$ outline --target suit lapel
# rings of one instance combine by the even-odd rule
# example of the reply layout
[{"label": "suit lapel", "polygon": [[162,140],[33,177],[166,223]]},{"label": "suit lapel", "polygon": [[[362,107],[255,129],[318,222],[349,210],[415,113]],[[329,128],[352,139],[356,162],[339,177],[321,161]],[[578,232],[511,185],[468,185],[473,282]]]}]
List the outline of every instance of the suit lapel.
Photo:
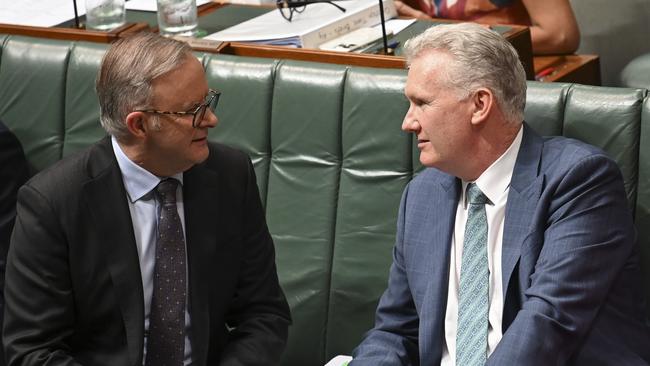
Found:
[{"label": "suit lapel", "polygon": [[[520,258],[522,245],[530,233],[532,220],[544,183],[544,176],[539,174],[539,168],[543,146],[543,139],[524,123],[524,127],[522,142],[512,176],[506,207],[502,251],[502,278],[504,302],[508,300],[507,290],[515,267]],[[508,326],[504,320],[504,329]],[[506,309],[509,304],[505,303]]]},{"label": "suit lapel", "polygon": [[442,355],[442,343],[444,335],[444,316],[447,304],[451,244],[451,240],[455,223],[456,211],[460,193],[460,180],[451,176],[445,176],[436,187],[432,201],[435,205],[427,204],[428,213],[424,216],[432,218],[427,225],[432,245],[427,246],[429,249],[422,259],[426,268],[432,268],[433,273],[429,277],[439,279],[439,281],[427,281],[429,285],[425,299],[425,303],[422,308],[429,312],[429,316],[421,317],[421,328],[433,330],[429,338],[421,342],[421,354],[432,359],[422,360],[422,364],[430,364],[439,363]]},{"label": "suit lapel", "polygon": [[428,263],[438,263],[435,269],[437,277],[443,280],[439,283],[434,281],[432,289],[436,304],[435,308],[444,311],[446,308],[446,303],[448,287],[450,254],[451,250],[451,240],[453,233],[458,202],[460,195],[461,184],[459,179],[450,176],[440,183],[443,189],[439,193],[443,196],[435,200],[440,206],[430,208],[434,210],[437,223],[433,229],[432,237],[436,245],[432,245],[431,261]]},{"label": "suit lapel", "polygon": [[99,144],[95,146],[96,150],[89,159],[88,166],[91,179],[84,187],[82,194],[86,204],[86,208],[94,223],[92,230],[96,230],[101,241],[98,245],[103,252],[114,286],[115,301],[119,304],[122,314],[126,333],[130,364],[135,365],[142,363],[144,315],[143,292],[137,251],[131,218],[127,202],[121,174],[113,153],[110,139],[106,138]]},{"label": "suit lapel", "polygon": [[192,352],[197,364],[205,364],[207,358],[210,320],[209,313],[209,295],[212,291],[207,287],[218,288],[220,279],[227,278],[225,273],[219,273],[224,266],[213,262],[224,258],[214,252],[219,248],[217,233],[223,222],[223,218],[219,217],[220,212],[218,194],[218,174],[211,170],[206,169],[202,164],[187,171],[184,175],[183,192],[189,276],[190,306],[190,314],[192,321]]}]

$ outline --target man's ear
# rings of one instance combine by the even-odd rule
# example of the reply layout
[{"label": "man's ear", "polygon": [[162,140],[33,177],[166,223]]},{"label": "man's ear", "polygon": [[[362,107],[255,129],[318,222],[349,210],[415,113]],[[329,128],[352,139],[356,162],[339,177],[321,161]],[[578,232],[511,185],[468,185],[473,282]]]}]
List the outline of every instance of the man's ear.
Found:
[{"label": "man's ear", "polygon": [[495,99],[493,94],[491,90],[487,88],[479,88],[471,97],[473,111],[471,121],[472,124],[477,125],[483,123],[488,117],[492,111],[493,106],[494,108]]},{"label": "man's ear", "polygon": [[126,125],[129,131],[134,138],[140,139],[146,137],[148,127],[146,123],[148,116],[143,112],[132,112],[127,115],[126,120]]}]

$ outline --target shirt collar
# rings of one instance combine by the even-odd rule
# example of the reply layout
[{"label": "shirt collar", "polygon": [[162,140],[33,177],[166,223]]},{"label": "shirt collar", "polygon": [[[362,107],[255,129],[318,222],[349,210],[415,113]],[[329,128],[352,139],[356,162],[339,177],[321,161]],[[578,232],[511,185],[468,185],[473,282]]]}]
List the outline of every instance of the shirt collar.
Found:
[{"label": "shirt collar", "polygon": [[[168,177],[158,177],[135,163],[129,158],[126,155],[121,148],[115,137],[111,136],[111,140],[115,156],[122,175],[124,184],[129,200],[133,203],[144,197],[156,187],[161,180]],[[183,173],[177,173],[171,177],[178,180],[182,186],[183,180]]]},{"label": "shirt collar", "polygon": [[[523,134],[523,124],[514,140],[505,152],[482,173],[474,182],[490,201],[494,203],[498,201],[506,191],[510,184],[511,179],[521,143]],[[465,208],[467,204],[466,199],[466,193],[467,185],[473,182],[462,181],[462,191],[461,198]]]}]

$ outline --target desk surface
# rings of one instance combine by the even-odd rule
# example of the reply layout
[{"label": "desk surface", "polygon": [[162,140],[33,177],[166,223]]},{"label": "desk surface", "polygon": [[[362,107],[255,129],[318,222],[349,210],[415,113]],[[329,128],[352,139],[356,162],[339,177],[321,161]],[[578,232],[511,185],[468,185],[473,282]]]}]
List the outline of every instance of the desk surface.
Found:
[{"label": "desk surface", "polygon": [[569,82],[590,85],[601,85],[599,58],[597,55],[553,55],[549,56],[534,56],[534,65],[536,80],[546,82]]},{"label": "desk surface", "polygon": [[[395,50],[396,56],[353,54],[302,49],[283,48],[236,43],[231,43],[221,48],[226,53],[264,57],[274,57],[345,64],[361,66],[399,68],[404,67],[401,46]],[[129,32],[141,30],[149,27],[155,30],[157,26],[156,12],[130,11],[126,13],[127,26],[108,32],[97,32],[75,29],[73,20],[61,24],[53,28],[10,26],[0,25],[0,33],[18,34],[41,37],[64,39],[73,39],[98,42],[111,42]],[[209,3],[199,7],[199,28],[207,34],[219,31],[274,9],[275,7]],[[518,51],[527,73],[529,79],[533,79],[534,73],[529,28],[521,26],[499,25],[492,28],[508,39]],[[393,38],[402,45],[408,39],[422,32],[433,24],[453,22],[449,20],[424,21],[418,20]],[[214,48],[204,50],[214,53]],[[86,20],[81,16],[82,21]]]},{"label": "desk surface", "polygon": [[[231,47],[226,47],[224,52],[234,54],[263,57],[280,57],[294,59],[328,62],[364,66],[398,68],[404,67],[404,59],[400,57],[377,55],[365,55],[315,50],[279,48],[273,46],[247,45],[243,43],[231,43]],[[213,6],[205,11],[199,18],[199,27],[209,33],[213,33],[237,24],[256,16],[275,9],[271,7],[229,4]],[[496,25],[491,27],[510,41],[519,53],[529,78],[533,79],[532,47],[530,39],[529,27],[509,25]],[[421,33],[426,29],[435,24],[455,22],[450,20],[438,19],[433,21],[423,20],[418,20],[395,36],[392,40],[399,41],[400,46],[395,49],[395,56],[402,56],[402,46],[406,40]],[[257,48],[259,52],[255,52]]]},{"label": "desk surface", "polygon": [[100,43],[110,43],[130,33],[149,29],[148,23],[128,23],[120,27],[107,32],[87,30],[83,29],[77,29],[73,27],[60,27],[52,28],[6,24],[0,23],[0,33],[22,35],[32,37],[48,38],[53,39],[80,41],[86,41]]}]

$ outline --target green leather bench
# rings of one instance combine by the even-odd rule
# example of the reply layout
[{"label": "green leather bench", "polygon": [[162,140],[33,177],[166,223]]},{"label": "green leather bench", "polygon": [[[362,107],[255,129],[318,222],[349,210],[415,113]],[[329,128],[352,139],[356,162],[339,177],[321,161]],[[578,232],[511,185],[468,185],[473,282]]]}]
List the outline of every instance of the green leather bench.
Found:
[{"label": "green leather bench", "polygon": [[[349,354],[372,324],[377,301],[385,287],[391,258],[398,202],[404,186],[421,168],[412,137],[400,131],[400,124],[408,106],[402,92],[407,72],[401,70],[376,69],[198,53],[205,66],[210,86],[224,92],[217,113],[221,122],[209,138],[243,149],[253,159],[271,233],[275,239],[279,276],[295,318],[283,364],[301,366],[322,365],[336,354]],[[94,78],[106,45],[0,35],[0,117],[18,136],[35,171],[42,170],[58,160],[98,140],[104,133],[98,122],[98,106],[94,92]],[[540,134],[571,136],[604,148],[619,162],[624,176],[630,206],[634,207],[645,268],[646,291],[650,296],[650,102],[645,89],[626,89],[529,82],[526,119]]]}]

